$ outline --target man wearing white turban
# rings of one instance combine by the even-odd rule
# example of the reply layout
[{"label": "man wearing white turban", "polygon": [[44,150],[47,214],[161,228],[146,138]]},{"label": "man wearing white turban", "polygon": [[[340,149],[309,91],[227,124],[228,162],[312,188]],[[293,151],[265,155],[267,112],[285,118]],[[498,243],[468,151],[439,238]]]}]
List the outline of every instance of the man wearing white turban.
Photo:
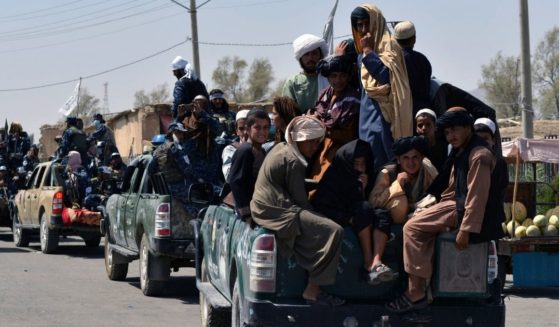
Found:
[{"label": "man wearing white turban", "polygon": [[308,116],[300,116],[294,118],[286,128],[286,142],[277,144],[266,157],[259,172],[250,206],[253,221],[259,225],[275,232],[280,254],[287,257],[294,255],[297,263],[309,273],[308,283],[302,295],[309,303],[313,303],[332,306],[342,305],[345,301],[321,291],[321,286],[335,283],[337,264],[340,256],[343,228],[328,218],[314,211],[308,201],[308,196],[305,190],[305,172],[308,160],[317,149],[325,134],[325,127],[318,119]]},{"label": "man wearing white turban", "polygon": [[209,95],[205,86],[197,77],[189,62],[180,56],[178,56],[172,61],[171,66],[173,74],[177,79],[174,87],[173,94],[174,99],[173,101],[172,112],[173,118],[177,118],[178,106],[182,104],[190,104],[197,95],[203,95],[207,99]]},{"label": "man wearing white turban", "polygon": [[319,37],[311,34],[304,34],[293,41],[293,48],[295,57],[303,70],[290,78],[286,81],[283,87],[282,95],[287,96],[295,100],[300,108],[301,112],[305,112],[309,109],[314,107],[320,90],[328,86],[328,82],[325,78],[321,84],[316,68],[319,61],[328,54],[328,50],[325,40]]}]

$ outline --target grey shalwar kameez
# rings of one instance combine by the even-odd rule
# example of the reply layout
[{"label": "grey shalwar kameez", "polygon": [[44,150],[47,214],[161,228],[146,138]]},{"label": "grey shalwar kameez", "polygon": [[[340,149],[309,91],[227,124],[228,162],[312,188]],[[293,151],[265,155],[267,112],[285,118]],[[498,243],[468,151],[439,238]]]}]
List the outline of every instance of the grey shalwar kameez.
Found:
[{"label": "grey shalwar kameez", "polygon": [[334,284],[343,235],[343,228],[331,220],[313,211],[309,203],[304,183],[306,163],[300,160],[293,145],[282,143],[276,145],[266,158],[259,172],[251,204],[252,219],[258,224],[275,232],[280,253],[285,256],[295,255],[296,262],[309,272],[309,282],[318,285]]}]

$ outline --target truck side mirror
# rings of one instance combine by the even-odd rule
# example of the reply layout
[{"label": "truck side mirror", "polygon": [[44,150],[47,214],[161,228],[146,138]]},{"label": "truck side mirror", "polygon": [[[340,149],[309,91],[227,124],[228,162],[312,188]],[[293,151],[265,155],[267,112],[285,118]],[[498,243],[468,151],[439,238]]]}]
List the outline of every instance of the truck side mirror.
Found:
[{"label": "truck side mirror", "polygon": [[214,195],[213,185],[209,183],[194,183],[189,187],[188,194],[188,201],[192,203],[200,204],[204,205],[208,205],[213,201]]}]

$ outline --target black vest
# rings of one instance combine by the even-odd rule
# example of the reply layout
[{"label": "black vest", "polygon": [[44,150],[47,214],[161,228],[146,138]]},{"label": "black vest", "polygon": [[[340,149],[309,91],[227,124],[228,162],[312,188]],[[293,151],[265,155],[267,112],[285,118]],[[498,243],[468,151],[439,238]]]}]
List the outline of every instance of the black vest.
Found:
[{"label": "black vest", "polygon": [[[479,233],[471,233],[469,239],[471,243],[477,243],[495,240],[504,236],[501,224],[505,221],[505,217],[503,205],[504,201],[505,190],[508,183],[508,173],[506,163],[498,155],[496,165],[491,174],[489,197],[485,209],[484,217],[481,229]],[[470,154],[473,148],[480,146],[488,147],[487,143],[478,136],[474,134],[468,144],[462,152],[454,158],[454,168],[455,194],[457,213],[460,222],[462,221],[465,211],[464,204],[468,193],[467,184],[467,178],[469,170],[469,160]]]}]

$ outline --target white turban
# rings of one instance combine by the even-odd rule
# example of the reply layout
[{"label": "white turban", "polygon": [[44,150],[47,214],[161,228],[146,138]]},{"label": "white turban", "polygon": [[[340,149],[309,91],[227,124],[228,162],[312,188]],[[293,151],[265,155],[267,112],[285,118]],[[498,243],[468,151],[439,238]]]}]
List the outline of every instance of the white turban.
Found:
[{"label": "white turban", "polygon": [[311,116],[298,116],[293,118],[286,128],[285,135],[286,142],[293,148],[295,154],[305,167],[307,166],[307,162],[303,155],[300,152],[296,143],[299,142],[317,139],[323,140],[326,131],[325,126],[321,121]]},{"label": "white turban", "polygon": [[178,70],[183,69],[187,66],[188,62],[188,61],[184,59],[180,56],[177,56],[172,62],[171,64],[172,70]]},{"label": "white turban", "polygon": [[185,73],[185,77],[192,80],[197,80],[198,78],[193,68],[189,62],[187,62],[184,68]]},{"label": "white turban", "polygon": [[322,52],[322,56],[325,57],[328,53],[328,48],[326,42],[321,38],[317,36],[310,34],[303,34],[293,41],[293,47],[295,58],[299,61],[303,55],[318,48],[320,48]]},{"label": "white turban", "polygon": [[239,111],[236,113],[236,121],[240,120],[241,119],[246,119],[250,110],[248,109],[244,109]]},{"label": "white turban", "polygon": [[496,126],[494,122],[491,119],[487,118],[478,118],[474,123],[474,125],[483,125],[490,129],[493,135],[496,131]]},{"label": "white turban", "polygon": [[420,110],[416,113],[415,118],[423,114],[431,115],[436,122],[437,117],[436,113],[432,110],[428,108],[425,108]]}]

